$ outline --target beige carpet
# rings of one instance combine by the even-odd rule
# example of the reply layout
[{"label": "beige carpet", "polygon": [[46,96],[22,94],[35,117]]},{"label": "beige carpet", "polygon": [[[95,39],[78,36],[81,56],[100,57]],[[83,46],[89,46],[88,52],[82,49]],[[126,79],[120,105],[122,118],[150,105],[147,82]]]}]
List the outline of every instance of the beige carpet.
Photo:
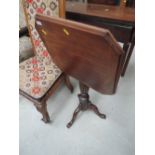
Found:
[{"label": "beige carpet", "polygon": [[134,118],[135,98],[134,69],[134,55],[133,55],[127,70],[125,77],[120,79],[117,92],[116,94],[111,96],[107,95],[103,95],[96,92],[92,90],[90,91],[91,99],[99,108],[101,112],[105,113],[107,116],[107,120],[102,120],[91,111],[87,111],[79,115],[76,121],[73,126],[69,129],[66,128],[66,124],[71,118],[72,114],[78,103],[77,95],[79,92],[78,82],[74,79],[72,79],[73,84],[75,89],[73,94],[70,94],[67,88],[63,85],[58,90],[48,101],[48,110],[53,123],[49,124],[45,124],[40,120],[41,116],[35,109],[31,102],[21,96],[19,100],[20,116],[20,155],[134,155]]}]

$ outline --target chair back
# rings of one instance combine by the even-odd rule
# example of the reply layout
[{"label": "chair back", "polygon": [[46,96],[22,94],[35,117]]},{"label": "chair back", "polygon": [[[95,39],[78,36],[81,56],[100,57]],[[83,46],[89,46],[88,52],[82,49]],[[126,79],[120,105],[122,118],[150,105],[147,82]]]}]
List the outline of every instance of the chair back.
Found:
[{"label": "chair back", "polygon": [[22,0],[23,4],[24,11],[26,19],[26,20],[28,26],[29,32],[31,39],[33,47],[33,49],[35,53],[35,55],[39,57],[43,60],[50,62],[51,61],[51,57],[48,52],[37,31],[35,27],[35,16],[37,13],[40,14],[49,15],[47,16],[64,17],[65,15],[65,8],[64,10],[65,4],[64,6],[65,2],[64,0]]}]

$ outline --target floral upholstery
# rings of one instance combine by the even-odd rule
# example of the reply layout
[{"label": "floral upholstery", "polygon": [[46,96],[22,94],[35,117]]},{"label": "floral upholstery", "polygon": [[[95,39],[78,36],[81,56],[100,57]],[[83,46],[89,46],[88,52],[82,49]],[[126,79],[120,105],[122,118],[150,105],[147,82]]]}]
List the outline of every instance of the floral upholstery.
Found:
[{"label": "floral upholstery", "polygon": [[53,84],[58,77],[60,76],[61,72],[59,68],[53,63],[52,62],[50,63],[49,64],[41,59],[38,59],[40,58],[36,56],[31,58],[21,63],[20,64],[20,73],[19,71],[20,80],[19,85],[20,83],[20,89],[27,93],[29,95],[35,98],[41,98],[48,90]]},{"label": "floral upholstery", "polygon": [[60,69],[54,64],[51,57],[48,52],[35,27],[35,17],[36,13],[38,13],[51,16],[59,16],[59,5],[58,0],[23,0],[24,8],[27,19],[28,25],[30,31],[32,42],[34,47],[35,53],[36,56],[25,61],[21,63],[20,62],[20,67],[19,71],[20,71],[19,77],[20,81],[19,80],[20,90],[21,90],[25,92],[29,95],[35,98],[39,98],[43,96],[54,83],[61,74],[62,73]]},{"label": "floral upholstery", "polygon": [[59,16],[59,5],[58,1],[60,0],[22,0],[24,1],[24,5],[25,11],[27,15],[27,18],[30,31],[31,37],[32,35],[33,44],[35,48],[36,55],[42,58],[45,58],[45,61],[51,61],[51,58],[49,54],[45,57],[43,56],[45,51],[47,51],[46,54],[49,53],[44,45],[44,44],[39,36],[39,35],[35,27],[35,17],[36,13],[42,14],[50,16]]}]

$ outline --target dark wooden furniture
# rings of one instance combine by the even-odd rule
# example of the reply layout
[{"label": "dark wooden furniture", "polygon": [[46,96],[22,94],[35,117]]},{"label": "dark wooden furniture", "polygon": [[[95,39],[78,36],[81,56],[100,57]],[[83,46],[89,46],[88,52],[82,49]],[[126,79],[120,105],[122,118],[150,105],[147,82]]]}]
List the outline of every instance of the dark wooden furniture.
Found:
[{"label": "dark wooden furniture", "polygon": [[[49,51],[45,50],[45,56],[43,55],[38,58],[37,58],[39,54],[37,52],[38,48],[38,44],[36,45],[35,46],[34,39],[37,37],[40,43],[41,40],[35,28],[35,26],[32,20],[36,20],[31,18],[35,18],[34,14],[36,14],[36,12],[40,12],[40,13],[46,10],[48,14],[50,8],[53,12],[55,11],[59,14],[57,15],[63,18],[65,17],[65,2],[64,0],[60,0],[56,1],[51,0],[47,2],[46,0],[41,0],[43,5],[45,8],[43,9],[38,6],[40,5],[37,5],[38,1],[36,0],[31,1],[23,0],[24,12],[26,17],[26,21],[28,26],[29,34],[32,41],[33,49],[33,50],[36,55],[31,61],[27,60],[24,62],[20,63],[20,69],[22,68],[24,70],[26,67],[26,72],[32,73],[28,75],[25,74],[24,74],[24,78],[25,80],[26,78],[29,80],[25,85],[25,87],[30,87],[30,82],[32,81],[36,81],[34,88],[38,88],[39,89],[34,89],[34,94],[35,94],[40,91],[40,85],[44,85],[51,82],[53,82],[50,88],[40,97],[37,97],[29,94],[25,91],[22,90],[20,86],[19,91],[19,93],[31,101],[32,101],[36,108],[42,115],[43,116],[42,120],[46,123],[50,122],[50,118],[47,109],[47,104],[46,102],[50,96],[54,93],[59,86],[64,82],[70,91],[73,92],[73,87],[70,82],[69,78],[65,73],[61,73],[55,80],[54,77],[55,75],[56,76],[55,70],[53,68],[57,66],[50,62],[51,60],[45,62],[47,56]],[[48,82],[47,76],[44,76],[46,72],[50,72],[48,73],[54,76],[52,80],[51,78]],[[44,53],[43,49],[45,49],[44,45],[41,44],[39,47],[41,52]],[[49,4],[52,4],[56,7],[48,8]],[[50,70],[46,71],[45,67],[46,63]],[[20,76],[21,85],[22,85],[22,81],[26,82],[22,79],[23,77],[23,76]],[[31,8],[31,4],[34,8],[28,9],[29,5]],[[26,64],[25,66],[21,65],[22,63]],[[41,59],[42,63],[38,63]],[[42,82],[36,82],[40,80],[42,80]],[[52,81],[54,78],[55,82]],[[46,9],[49,9],[48,12]],[[25,75],[28,76],[25,78]],[[53,3],[56,2],[57,4]],[[57,71],[59,71],[58,68]],[[44,80],[47,79],[47,81]],[[46,88],[45,86],[44,89]]]},{"label": "dark wooden furniture", "polygon": [[77,115],[81,110],[83,111],[89,109],[93,110],[96,114],[102,118],[106,118],[105,114],[101,114],[96,106],[92,104],[89,98],[88,91],[90,87],[101,93],[108,94],[115,94],[116,90],[121,71],[123,55],[123,50],[120,46],[116,41],[112,34],[107,30],[84,24],[67,20],[47,17],[48,16],[38,15],[36,17],[36,27],[42,39],[49,50],[55,63],[67,74],[79,80],[80,84],[80,94],[78,95],[79,99],[79,105],[74,112],[72,120],[68,123],[67,127],[70,127],[73,123]]},{"label": "dark wooden furniture", "polygon": [[98,4],[113,5],[118,5],[123,6],[134,7],[135,5],[135,0],[87,0],[88,3],[93,3],[91,4],[95,3],[93,4]]},{"label": "dark wooden furniture", "polygon": [[87,0],[88,3],[101,4],[112,5],[116,5],[118,3],[117,0]]},{"label": "dark wooden furniture", "polygon": [[131,7],[133,7],[134,9],[135,5],[135,0],[127,0],[126,2],[126,6]]},{"label": "dark wooden furniture", "polygon": [[132,50],[134,46],[135,20],[134,9],[132,8],[116,6],[107,5],[89,4],[80,3],[72,2],[67,2],[66,5],[66,18],[69,19],[80,22],[97,26],[109,29],[118,41],[124,43],[124,47],[123,48],[125,52],[122,72],[122,76],[125,74],[126,68],[133,50]]}]

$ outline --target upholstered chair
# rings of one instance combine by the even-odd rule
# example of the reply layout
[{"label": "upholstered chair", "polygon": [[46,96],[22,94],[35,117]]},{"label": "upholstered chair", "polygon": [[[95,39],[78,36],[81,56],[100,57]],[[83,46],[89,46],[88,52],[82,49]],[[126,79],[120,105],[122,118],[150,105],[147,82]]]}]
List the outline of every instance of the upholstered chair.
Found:
[{"label": "upholstered chair", "polygon": [[23,5],[26,19],[32,44],[33,50],[35,54],[35,56],[30,58],[23,62],[19,64],[19,76],[20,82],[19,80],[20,93],[33,102],[37,110],[41,113],[43,117],[42,120],[46,123],[50,121],[50,118],[47,109],[47,105],[46,101],[58,87],[63,81],[72,93],[73,89],[73,88],[70,82],[69,77],[62,72],[54,63],[47,49],[41,39],[35,27],[35,16],[37,13],[46,15],[50,16],[63,17],[65,16],[64,7],[64,0],[23,0]]}]

